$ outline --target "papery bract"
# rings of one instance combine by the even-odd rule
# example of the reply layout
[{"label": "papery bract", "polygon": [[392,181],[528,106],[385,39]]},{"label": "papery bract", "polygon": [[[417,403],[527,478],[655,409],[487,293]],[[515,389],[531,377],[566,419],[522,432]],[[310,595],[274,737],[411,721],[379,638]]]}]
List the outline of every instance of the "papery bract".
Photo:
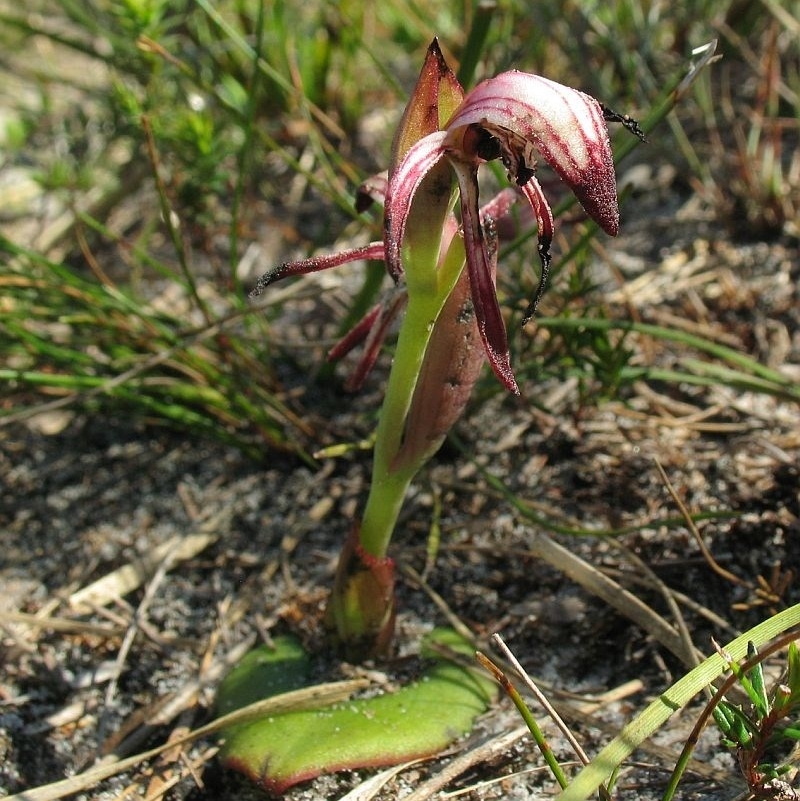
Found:
[{"label": "papery bract", "polygon": [[[434,326],[404,426],[402,444],[390,467],[396,471],[412,469],[427,460],[438,450],[447,434],[464,411],[485,360],[485,356],[471,298],[469,273],[464,271],[450,293]],[[507,211],[507,206],[498,204],[484,211],[483,221],[490,243],[488,250],[491,262],[489,267],[492,281],[495,277],[497,248],[494,219],[489,214]]]},{"label": "papery bract", "polygon": [[357,659],[365,653],[385,655],[390,646],[394,631],[396,612],[396,601],[394,591],[394,561],[389,557],[373,555],[364,549],[359,536],[359,524],[354,523],[339,558],[334,585],[326,611],[326,622],[335,640],[349,658]]},{"label": "papery bract", "polygon": [[424,63],[417,81],[404,111],[403,116],[393,139],[390,173],[411,147],[422,138],[444,127],[446,120],[456,111],[463,99],[464,92],[457,78],[446,62],[439,46],[438,40],[434,39],[428,49]]}]

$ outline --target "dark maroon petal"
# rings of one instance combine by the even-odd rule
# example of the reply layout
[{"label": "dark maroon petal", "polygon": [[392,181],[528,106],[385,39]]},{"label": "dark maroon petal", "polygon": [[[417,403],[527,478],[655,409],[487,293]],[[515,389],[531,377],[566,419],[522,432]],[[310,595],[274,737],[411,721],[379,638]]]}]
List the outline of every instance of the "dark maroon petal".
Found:
[{"label": "dark maroon petal", "polygon": [[477,166],[453,160],[453,166],[459,184],[462,221],[467,265],[470,280],[471,292],[478,328],[490,365],[501,383],[514,394],[520,394],[512,370],[505,326],[498,304],[492,270],[480,221],[478,199]]},{"label": "dark maroon petal", "polygon": [[361,260],[384,261],[384,246],[382,242],[375,242],[361,247],[344,251],[338,253],[312,257],[308,259],[282,264],[261,276],[248,296],[254,298],[260,296],[266,287],[284,278],[308,274],[339,266],[343,264]]},{"label": "dark maroon petal", "polygon": [[347,392],[358,392],[377,361],[382,345],[394,321],[407,302],[407,294],[404,290],[396,289],[390,301],[377,307],[379,314],[374,317],[366,338],[364,351],[353,372],[346,381],[344,387]]},{"label": "dark maroon petal", "polygon": [[366,339],[374,325],[380,314],[382,309],[382,304],[377,304],[352,327],[329,351],[326,358],[330,362],[337,361],[343,358]]}]

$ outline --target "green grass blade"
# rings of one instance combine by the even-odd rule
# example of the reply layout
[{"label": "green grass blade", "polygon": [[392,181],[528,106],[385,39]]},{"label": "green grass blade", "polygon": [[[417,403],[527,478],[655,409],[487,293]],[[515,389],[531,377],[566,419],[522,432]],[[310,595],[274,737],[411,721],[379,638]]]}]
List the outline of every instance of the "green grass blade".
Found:
[{"label": "green grass blade", "polygon": [[467,87],[472,84],[475,70],[482,57],[489,33],[493,17],[498,5],[492,0],[477,0],[474,8],[472,22],[466,44],[462,53],[457,77],[462,86]]},{"label": "green grass blade", "polygon": [[[581,771],[558,797],[558,801],[585,801],[636,748],[662,726],[674,713],[688,704],[690,700],[727,670],[727,664],[719,654],[714,654],[679,680],[663,693],[629,724]],[[742,659],[746,656],[749,640],[759,647],[791,628],[800,625],[800,603],[785,610],[754,627],[725,646],[734,659]]]},{"label": "green grass blade", "polygon": [[651,324],[622,320],[575,318],[543,318],[537,318],[537,325],[556,330],[582,330],[635,332],[655,338],[676,343],[702,352],[728,363],[732,367],[726,368],[686,358],[682,361],[702,374],[713,374],[714,378],[734,386],[744,385],[789,400],[800,401],[800,385],[773,369],[763,365],[754,359],[734,349],[687,332]]}]

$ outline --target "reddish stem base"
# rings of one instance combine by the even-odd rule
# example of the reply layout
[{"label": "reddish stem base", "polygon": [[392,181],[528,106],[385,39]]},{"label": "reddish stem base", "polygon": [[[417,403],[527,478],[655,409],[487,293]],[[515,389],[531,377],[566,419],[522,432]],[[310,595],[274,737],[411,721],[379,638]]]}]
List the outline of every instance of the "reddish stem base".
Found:
[{"label": "reddish stem base", "polygon": [[365,551],[359,542],[359,526],[355,523],[340,555],[333,589],[326,610],[326,624],[334,640],[349,660],[358,661],[388,653],[393,636],[396,613],[396,605],[394,581],[394,561],[388,557],[377,557]]}]

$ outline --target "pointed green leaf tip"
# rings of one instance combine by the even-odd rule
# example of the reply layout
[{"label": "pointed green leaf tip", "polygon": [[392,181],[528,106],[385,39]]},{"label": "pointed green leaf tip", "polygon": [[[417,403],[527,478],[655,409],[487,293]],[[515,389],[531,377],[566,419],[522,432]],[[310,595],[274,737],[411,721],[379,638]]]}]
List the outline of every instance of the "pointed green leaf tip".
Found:
[{"label": "pointed green leaf tip", "polygon": [[[467,643],[450,630],[436,630],[426,639],[424,654],[435,659],[418,680],[396,691],[318,709],[290,712],[233,727],[224,732],[225,741],[221,753],[223,764],[244,773],[272,794],[279,794],[298,782],[343,769],[387,766],[434,754],[470,730],[475,717],[485,710],[496,694],[496,685],[491,679],[440,655],[435,646],[444,646],[472,659],[472,651]],[[287,648],[288,664],[275,657],[275,652],[262,648],[252,653],[221,685],[217,707],[230,712],[234,701],[240,705],[259,699],[251,692],[242,692],[247,687],[279,685],[286,677],[299,675],[296,649]]]}]

